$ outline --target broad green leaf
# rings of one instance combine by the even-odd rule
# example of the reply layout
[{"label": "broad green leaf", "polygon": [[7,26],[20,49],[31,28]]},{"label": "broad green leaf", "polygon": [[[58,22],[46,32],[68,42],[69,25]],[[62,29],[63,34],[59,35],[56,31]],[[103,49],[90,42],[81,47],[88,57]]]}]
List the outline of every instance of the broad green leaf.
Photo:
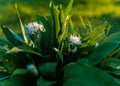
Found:
[{"label": "broad green leaf", "polygon": [[118,76],[120,75],[120,59],[114,58],[109,58],[105,59],[102,63],[101,61],[100,67],[104,69],[110,73]]},{"label": "broad green leaf", "polygon": [[50,34],[51,34],[51,28],[47,20],[47,19],[42,16],[37,16],[37,21],[41,24],[42,23],[46,30],[46,35],[48,36],[46,37],[50,36],[48,35],[47,34]]},{"label": "broad green leaf", "polygon": [[48,63],[44,63],[39,65],[39,69],[43,78],[46,78],[44,79],[52,81],[56,80],[56,75],[57,71],[56,73],[57,69],[57,63],[55,62],[46,62]]},{"label": "broad green leaf", "polygon": [[70,0],[68,4],[67,8],[65,12],[65,17],[66,17],[70,14],[72,7],[74,0]]},{"label": "broad green leaf", "polygon": [[46,80],[42,77],[40,77],[37,82],[37,86],[51,86],[57,82],[55,81],[48,81]]},{"label": "broad green leaf", "polygon": [[10,78],[10,74],[4,72],[0,72],[0,81]]},{"label": "broad green leaf", "polygon": [[112,74],[117,75],[115,76],[120,76],[120,70],[105,70]]},{"label": "broad green leaf", "polygon": [[87,58],[89,59],[91,64],[97,64],[102,60],[108,56],[116,49],[119,47],[120,41],[109,41],[111,42],[107,42],[102,44],[95,48],[93,52],[89,55],[88,56]]},{"label": "broad green leaf", "polygon": [[17,69],[12,73],[11,77],[17,76],[18,75],[22,75],[28,72],[28,70],[26,69]]},{"label": "broad green leaf", "polygon": [[36,51],[36,50],[31,47],[23,45],[24,46],[18,46],[14,47],[7,52],[8,53],[12,53],[25,52],[32,53],[37,55],[41,57],[46,57],[44,56],[40,53]]},{"label": "broad green leaf", "polygon": [[9,41],[10,42],[14,45],[17,45],[15,46],[23,44],[24,43],[23,40],[24,39],[22,39],[14,32],[10,29],[9,29],[5,26],[2,25],[2,29],[6,37]]},{"label": "broad green leaf", "polygon": [[30,78],[18,77],[13,77],[15,78],[11,78],[0,82],[0,86],[34,86],[36,84],[34,80]]},{"label": "broad green leaf", "polygon": [[45,44],[45,46],[42,46],[42,43],[41,46],[41,47],[47,49],[47,50],[51,49],[50,46],[51,48],[50,44],[51,46],[51,28],[47,20],[46,18],[45,20],[45,18],[41,16],[37,16],[37,21],[40,23],[42,23],[46,30],[45,32],[41,33],[42,35],[41,39],[42,38],[41,40],[43,40],[43,44]]},{"label": "broad green leaf", "polygon": [[116,83],[120,84],[120,79],[116,78],[114,78],[114,79]]},{"label": "broad green leaf", "polygon": [[111,53],[109,57],[119,58],[120,56],[120,48],[118,48],[113,52]]},{"label": "broad green leaf", "polygon": [[82,65],[89,65],[89,60],[87,58],[83,58],[78,60],[77,59],[77,64]]},{"label": "broad green leaf", "polygon": [[17,54],[19,53],[15,54],[4,54],[2,60],[3,63],[8,72],[8,73],[12,74],[17,68],[25,68],[27,63],[29,62],[28,58],[23,54]]},{"label": "broad green leaf", "polygon": [[102,41],[102,43],[109,41],[116,41],[116,40],[120,41],[120,32],[115,32],[117,33],[113,33],[109,35],[109,36],[104,38]]},{"label": "broad green leaf", "polygon": [[63,85],[61,86],[120,86],[116,84],[118,83],[115,83],[114,78],[106,72],[97,68],[96,68],[89,66],[83,66],[73,63],[75,64],[70,64],[64,67],[64,72],[63,81]]},{"label": "broad green leaf", "polygon": [[[38,51],[38,50],[31,48],[33,47],[25,46],[16,46],[18,47],[14,47],[7,52],[7,54],[18,53],[18,54],[23,53],[28,53],[33,54],[38,56],[39,59],[40,58],[41,58],[48,61],[49,60],[55,57],[52,56],[54,55],[48,54],[49,55],[44,55],[39,52]],[[38,57],[33,57],[36,58]]]},{"label": "broad green leaf", "polygon": [[28,39],[26,30],[25,29],[23,25],[22,21],[20,17],[20,13],[19,15],[17,4],[15,4],[16,12],[18,16],[21,28],[24,40],[25,43],[28,44],[29,39]]},{"label": "broad green leaf", "polygon": [[2,54],[6,53],[7,50],[13,47],[13,45],[6,40],[1,38],[0,39],[0,60],[2,58]]},{"label": "broad green leaf", "polygon": [[0,38],[0,60],[1,62],[2,54],[5,54],[7,51],[8,50],[14,46],[8,41],[4,39]]},{"label": "broad green leaf", "polygon": [[0,46],[5,46],[6,44],[8,48],[12,48],[13,46],[10,42],[2,38],[0,38]]},{"label": "broad green leaf", "polygon": [[57,43],[56,36],[55,23],[53,11],[54,4],[53,4],[52,0],[50,0],[50,14],[51,14],[49,19],[50,19],[49,23],[51,26],[51,38],[52,36],[51,40],[51,44],[52,48],[54,45],[55,47],[56,41]]},{"label": "broad green leaf", "polygon": [[118,69],[119,71],[120,67],[120,59],[114,58],[108,58],[104,60],[101,62],[101,67],[103,68],[107,68]]},{"label": "broad green leaf", "polygon": [[[29,72],[23,72],[21,71],[22,73],[19,72],[18,75],[16,74],[16,76],[13,76],[11,78],[8,78],[9,79],[3,80],[3,81],[0,81],[0,86],[36,86],[36,78],[32,76],[31,75]],[[19,74],[20,73],[20,75]],[[23,73],[23,74],[22,74]]]},{"label": "broad green leaf", "polygon": [[6,53],[7,52],[7,48],[4,48],[4,46],[2,47],[0,47],[0,57],[1,59],[1,55]]}]

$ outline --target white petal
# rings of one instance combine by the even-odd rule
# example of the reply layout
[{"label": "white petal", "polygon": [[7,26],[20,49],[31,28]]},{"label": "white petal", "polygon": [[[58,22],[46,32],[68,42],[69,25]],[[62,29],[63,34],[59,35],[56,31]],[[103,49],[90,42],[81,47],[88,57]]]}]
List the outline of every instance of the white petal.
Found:
[{"label": "white petal", "polygon": [[41,24],[36,23],[38,22],[30,22],[32,23],[28,23],[26,26],[28,29],[28,31],[30,35],[35,35],[40,29],[41,32],[45,32],[45,29],[43,25]]},{"label": "white petal", "polygon": [[80,37],[71,35],[70,38],[70,42],[74,44],[80,45],[82,42],[80,41]]}]

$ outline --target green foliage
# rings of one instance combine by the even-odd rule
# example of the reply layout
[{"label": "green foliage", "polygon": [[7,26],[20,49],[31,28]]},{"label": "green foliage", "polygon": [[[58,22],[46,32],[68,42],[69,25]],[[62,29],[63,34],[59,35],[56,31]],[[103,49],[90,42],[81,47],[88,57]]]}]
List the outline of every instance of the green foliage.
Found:
[{"label": "green foliage", "polygon": [[120,73],[119,71],[120,71],[119,69],[120,59],[114,58],[109,58],[102,61],[104,62],[101,62],[100,67],[104,69],[110,73],[115,74],[113,75],[118,75],[119,77]]},{"label": "green foliage", "polygon": [[85,40],[85,42],[82,46],[82,47],[93,46],[97,43],[95,42],[101,42],[101,39],[107,35],[111,26],[112,25],[110,25],[106,22],[103,23],[99,25],[94,28],[92,26],[89,20],[87,25],[87,22],[86,25],[82,18],[81,17],[81,20],[83,27],[84,28],[86,33],[84,38],[82,39],[84,43]]},{"label": "green foliage", "polygon": [[44,36],[43,43],[42,41],[43,45],[44,43],[46,47],[42,46],[42,44],[41,45],[42,50],[43,49],[46,48],[48,50],[52,48],[50,48],[51,44],[50,45],[51,41],[51,36],[52,32],[51,34],[51,29],[49,24],[47,20],[45,20],[47,19],[41,16],[37,16],[37,20],[38,22],[43,24],[46,30],[46,32],[41,34],[43,35],[41,37],[43,38]]},{"label": "green foliage", "polygon": [[117,84],[115,84],[114,79],[106,72],[97,68],[92,67],[87,65],[88,66],[82,66],[75,63],[71,63],[73,64],[69,64],[65,66],[64,70],[64,74],[63,81],[64,79],[63,86],[80,86],[78,85],[87,86],[91,86],[89,85],[94,86],[108,86],[106,85],[113,86],[117,86]]},{"label": "green foliage", "polygon": [[118,41],[112,41],[110,42],[109,42],[102,44],[96,48],[94,50],[88,57],[89,61],[90,59],[91,64],[98,64],[101,60],[105,58],[112,53],[115,49],[119,47],[120,42]]},{"label": "green foliage", "polygon": [[[16,69],[16,71],[12,74],[14,75],[10,75],[12,76],[8,79],[4,80],[0,82],[0,86],[34,86],[35,84],[34,85],[35,81],[35,80],[33,76],[31,76],[31,75],[27,70],[23,69]],[[30,82],[31,82],[31,83],[30,84]]]},{"label": "green foliage", "polygon": [[[78,31],[74,29],[74,24],[71,18],[71,11],[73,0],[70,1],[64,13],[63,9],[61,4],[55,5],[51,0],[50,5],[50,15],[45,17],[37,15],[36,22],[30,23],[24,26],[22,22],[16,4],[16,11],[20,22],[22,33],[16,34],[15,32],[3,25],[2,26],[2,30],[6,37],[6,39],[0,38],[0,86],[120,86],[120,80],[119,78],[120,74],[120,61],[119,57],[120,47],[120,31],[112,34],[108,34],[111,27],[107,22],[105,22],[97,26],[93,26],[89,20],[87,22],[80,16],[81,23],[83,28],[78,29]],[[84,30],[84,35],[82,31],[82,30]]]},{"label": "green foliage", "polygon": [[[4,54],[2,60],[3,63],[6,68],[8,73],[12,74],[16,69],[17,68],[25,68],[25,65],[29,62],[24,60],[26,59],[24,56],[24,55],[16,54],[20,56],[18,57],[19,56],[15,56],[17,55],[15,54]],[[23,57],[24,57],[24,58],[23,59]]]},{"label": "green foliage", "polygon": [[17,46],[17,45],[21,45],[23,42],[22,38],[21,38],[15,33],[11,30],[4,26],[2,26],[2,29],[5,34],[6,37],[9,41],[10,42],[14,45]]},{"label": "green foliage", "polygon": [[20,23],[21,28],[24,40],[24,42],[28,44],[28,40],[27,33],[23,25],[22,21],[20,17],[20,15],[17,8],[17,4],[15,4],[16,12],[18,16]]},{"label": "green foliage", "polygon": [[46,63],[40,64],[39,69],[41,71],[42,77],[49,81],[53,81],[56,80],[56,76],[57,72],[56,74],[57,63],[55,62],[50,62],[52,63],[48,62]]},{"label": "green foliage", "polygon": [[51,86],[55,84],[57,82],[53,81],[48,81],[44,79],[41,77],[38,79],[37,86]]}]

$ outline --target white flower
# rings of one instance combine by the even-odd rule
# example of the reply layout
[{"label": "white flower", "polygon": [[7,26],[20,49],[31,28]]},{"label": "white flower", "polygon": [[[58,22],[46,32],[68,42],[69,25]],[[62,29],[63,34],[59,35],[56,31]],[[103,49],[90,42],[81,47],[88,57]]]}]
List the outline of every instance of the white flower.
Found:
[{"label": "white flower", "polygon": [[97,43],[96,41],[95,47],[98,47],[99,45],[98,41]]},{"label": "white flower", "polygon": [[70,37],[70,43],[78,45],[81,45],[83,43],[80,41],[80,37],[72,35]]},{"label": "white flower", "polygon": [[45,32],[45,29],[43,25],[41,24],[36,23],[38,22],[32,22],[26,25],[27,29],[28,27],[28,33],[31,35],[35,35],[40,29],[40,31]]},{"label": "white flower", "polygon": [[38,74],[37,68],[32,64],[27,64],[26,67],[31,73],[37,76]]}]

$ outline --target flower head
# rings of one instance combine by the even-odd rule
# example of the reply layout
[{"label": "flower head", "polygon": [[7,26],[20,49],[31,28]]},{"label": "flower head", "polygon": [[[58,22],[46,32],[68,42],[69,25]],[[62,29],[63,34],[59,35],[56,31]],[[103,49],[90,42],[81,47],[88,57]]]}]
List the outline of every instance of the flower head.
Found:
[{"label": "flower head", "polygon": [[80,41],[80,37],[72,35],[70,37],[70,43],[78,45],[81,45],[82,42]]},{"label": "flower head", "polygon": [[36,23],[38,22],[32,22],[26,25],[27,29],[28,27],[28,33],[31,35],[35,35],[40,29],[40,31],[45,32],[45,29],[43,25],[41,24]]}]

